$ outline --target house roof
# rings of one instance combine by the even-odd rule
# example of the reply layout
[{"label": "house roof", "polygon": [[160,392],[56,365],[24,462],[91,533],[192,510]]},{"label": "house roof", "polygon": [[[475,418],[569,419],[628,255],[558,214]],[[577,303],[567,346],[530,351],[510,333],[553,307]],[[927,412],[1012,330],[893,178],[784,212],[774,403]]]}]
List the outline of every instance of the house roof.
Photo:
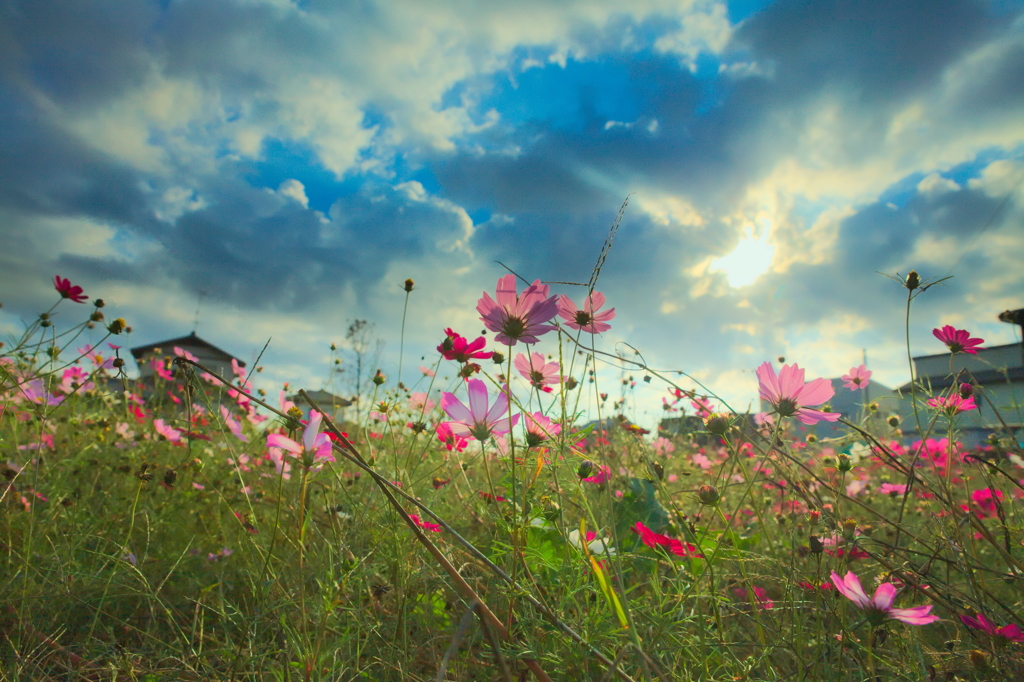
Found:
[{"label": "house roof", "polygon": [[193,331],[190,335],[137,347],[131,349],[132,356],[137,360],[147,353],[152,351],[157,348],[161,348],[179,346],[203,347],[222,357],[226,360],[234,359],[240,367],[245,367],[246,363],[199,337]]},{"label": "house roof", "polygon": [[[350,400],[342,397],[336,396],[324,390],[309,390],[305,392],[311,399],[319,404],[341,407],[348,407],[354,403]],[[295,403],[306,402],[299,393],[288,397],[288,399]]]},{"label": "house roof", "polygon": [[[970,375],[977,384],[981,386],[1007,382],[1007,379],[1011,382],[1024,381],[1024,367],[1017,367],[1008,368],[1004,371],[995,369],[972,372]],[[954,383],[962,383],[962,378],[947,375],[939,377],[919,377],[919,381],[926,378],[933,389],[942,389],[950,387]],[[911,390],[911,384],[907,383],[899,387],[899,391],[906,392]]]},{"label": "house roof", "polygon": [[[978,348],[979,351],[996,351],[1011,348],[1021,348],[1021,343],[1012,343],[1010,344],[1006,344],[995,346],[986,346],[982,348]],[[913,356],[915,361],[941,357],[948,357],[950,353],[947,349],[947,351],[940,353],[929,355]]]}]

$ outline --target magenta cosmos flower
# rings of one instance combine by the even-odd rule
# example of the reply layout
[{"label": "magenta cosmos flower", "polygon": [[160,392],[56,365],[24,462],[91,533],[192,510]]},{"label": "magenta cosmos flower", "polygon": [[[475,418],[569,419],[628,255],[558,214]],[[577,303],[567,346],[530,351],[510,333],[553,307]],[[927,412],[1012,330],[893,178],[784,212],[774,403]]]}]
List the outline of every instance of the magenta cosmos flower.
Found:
[{"label": "magenta cosmos flower", "polygon": [[802,423],[811,424],[821,421],[835,421],[840,417],[840,413],[824,412],[809,408],[826,402],[835,394],[830,382],[822,378],[805,383],[804,378],[806,372],[797,365],[784,365],[777,376],[769,361],[765,362],[757,370],[760,396],[772,405],[781,417],[795,416]]},{"label": "magenta cosmos flower", "polygon": [[70,299],[75,302],[80,303],[84,303],[89,299],[83,292],[82,286],[72,285],[69,280],[56,275],[54,278],[54,287],[61,297]]},{"label": "magenta cosmos flower", "polygon": [[970,627],[984,632],[993,637],[999,637],[1014,642],[1024,642],[1024,633],[1018,625],[1014,624],[1009,624],[997,629],[996,625],[979,613],[976,618],[971,616],[961,615],[960,618],[962,622]]},{"label": "magenta cosmos flower", "polygon": [[530,344],[539,342],[537,337],[554,329],[553,325],[547,324],[558,312],[556,297],[549,297],[550,288],[536,280],[523,291],[522,295],[517,295],[515,275],[509,274],[499,279],[496,290],[496,301],[485,292],[478,302],[477,309],[486,327],[497,334],[495,338],[499,342],[509,346],[515,345],[517,341]]},{"label": "magenta cosmos flower", "polygon": [[598,333],[609,330],[611,326],[605,322],[615,317],[615,308],[602,312],[597,312],[604,304],[606,300],[604,295],[599,292],[590,292],[585,300],[583,309],[578,309],[574,302],[566,295],[560,296],[558,303],[558,313],[570,328],[590,333]]},{"label": "magenta cosmos flower", "polygon": [[926,605],[909,608],[894,608],[893,604],[897,593],[895,586],[890,583],[883,583],[879,585],[873,597],[869,598],[864,591],[858,577],[851,570],[843,578],[833,570],[830,576],[836,589],[862,609],[868,612],[868,617],[878,621],[886,619],[893,619],[914,625],[924,625],[939,620],[939,616],[929,615],[933,605]]},{"label": "magenta cosmos flower", "polygon": [[550,385],[558,384],[562,380],[559,373],[560,367],[558,361],[546,362],[542,353],[533,353],[527,356],[519,352],[514,360],[514,366],[520,373],[534,388],[547,392],[552,392]]},{"label": "magenta cosmos flower", "polygon": [[328,461],[335,461],[332,452],[331,441],[327,433],[319,433],[319,429],[323,416],[314,410],[310,412],[310,419],[304,431],[301,444],[281,434],[268,434],[266,443],[268,447],[278,448],[289,453],[300,460],[305,468]]},{"label": "magenta cosmos flower", "polygon": [[938,410],[946,412],[949,417],[962,412],[978,409],[973,396],[964,398],[957,394],[953,394],[946,396],[937,396],[927,401],[928,405]]},{"label": "magenta cosmos flower", "polygon": [[955,329],[952,325],[945,325],[945,327],[933,329],[933,335],[939,340],[948,346],[951,353],[961,353],[976,354],[984,340],[980,338],[972,338],[966,330]]},{"label": "magenta cosmos flower", "polygon": [[469,406],[464,405],[454,394],[447,392],[443,393],[441,403],[442,408],[454,421],[446,423],[454,435],[464,437],[470,436],[483,442],[493,435],[502,435],[508,433],[511,427],[518,423],[520,414],[515,415],[510,421],[503,418],[508,410],[508,401],[507,386],[503,389],[490,407],[488,393],[483,381],[471,378],[467,383]]},{"label": "magenta cosmos flower", "polygon": [[492,352],[483,350],[487,342],[482,336],[471,342],[451,329],[445,329],[446,337],[436,349],[448,360],[455,360],[461,363],[466,363],[473,359],[483,359],[492,357]]},{"label": "magenta cosmos flower", "polygon": [[844,382],[844,387],[848,388],[852,391],[867,388],[872,372],[863,364],[858,366],[851,368],[847,374],[841,377]]}]

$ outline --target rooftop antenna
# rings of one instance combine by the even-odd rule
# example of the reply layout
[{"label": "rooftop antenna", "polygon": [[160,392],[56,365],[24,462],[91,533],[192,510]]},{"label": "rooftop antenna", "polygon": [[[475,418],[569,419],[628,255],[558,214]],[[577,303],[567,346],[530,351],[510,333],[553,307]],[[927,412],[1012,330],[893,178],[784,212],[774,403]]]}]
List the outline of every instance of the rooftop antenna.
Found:
[{"label": "rooftop antenna", "polygon": [[998,318],[1000,321],[1016,325],[1021,328],[1021,336],[1022,340],[1021,344],[1022,354],[1022,366],[1024,366],[1024,308],[1020,309],[1014,310],[1007,310],[999,314]]},{"label": "rooftop antenna", "polygon": [[197,331],[199,320],[202,302],[204,297],[206,296],[207,292],[202,290],[198,292],[197,305],[195,313],[193,326],[192,335],[195,336]]}]

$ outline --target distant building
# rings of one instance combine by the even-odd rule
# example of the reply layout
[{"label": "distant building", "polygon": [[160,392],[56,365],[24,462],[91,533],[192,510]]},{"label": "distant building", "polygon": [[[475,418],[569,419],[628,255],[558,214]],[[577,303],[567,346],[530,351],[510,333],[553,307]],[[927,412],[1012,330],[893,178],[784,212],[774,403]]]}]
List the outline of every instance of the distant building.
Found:
[{"label": "distant building", "polygon": [[[307,390],[306,393],[324,412],[337,426],[343,423],[343,409],[352,405],[353,401],[332,394],[323,390]],[[303,411],[304,418],[308,418],[312,406],[298,393],[287,398]]]},{"label": "distant building", "polygon": [[[975,400],[979,409],[961,413],[957,418],[957,427],[961,434],[960,440],[969,446],[978,444],[994,431],[1005,432],[1008,428],[1019,440],[1024,430],[1024,352],[1021,344],[1006,344],[977,350],[977,354],[956,353],[951,356],[949,352],[913,358],[919,393],[923,389],[927,395],[936,395],[962,383],[971,383],[976,387]],[[904,423],[904,434],[916,436],[916,424]],[[898,388],[905,399],[912,393],[910,383]],[[941,437],[943,433],[936,433],[935,437]]]},{"label": "distant building", "polygon": [[245,367],[246,363],[199,337],[193,331],[190,335],[160,342],[132,348],[131,353],[139,369],[139,380],[143,382],[149,381],[155,373],[150,361],[156,359],[161,360],[166,357],[175,357],[174,348],[179,348],[195,356],[198,362],[208,368],[211,372],[229,380],[233,380],[232,359],[241,367]]}]

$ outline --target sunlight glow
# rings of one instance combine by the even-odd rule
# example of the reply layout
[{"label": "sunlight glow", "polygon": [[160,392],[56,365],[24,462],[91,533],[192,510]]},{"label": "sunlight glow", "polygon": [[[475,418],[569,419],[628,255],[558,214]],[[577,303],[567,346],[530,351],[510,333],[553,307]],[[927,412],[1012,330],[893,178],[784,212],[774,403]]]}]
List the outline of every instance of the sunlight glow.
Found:
[{"label": "sunlight glow", "polygon": [[764,230],[760,236],[754,236],[752,226],[748,226],[745,231],[746,235],[741,240],[738,245],[730,254],[712,261],[710,271],[725,271],[730,286],[737,288],[751,284],[762,274],[768,270],[771,264],[775,249],[774,245],[768,243],[770,225],[765,220],[763,224]]}]

